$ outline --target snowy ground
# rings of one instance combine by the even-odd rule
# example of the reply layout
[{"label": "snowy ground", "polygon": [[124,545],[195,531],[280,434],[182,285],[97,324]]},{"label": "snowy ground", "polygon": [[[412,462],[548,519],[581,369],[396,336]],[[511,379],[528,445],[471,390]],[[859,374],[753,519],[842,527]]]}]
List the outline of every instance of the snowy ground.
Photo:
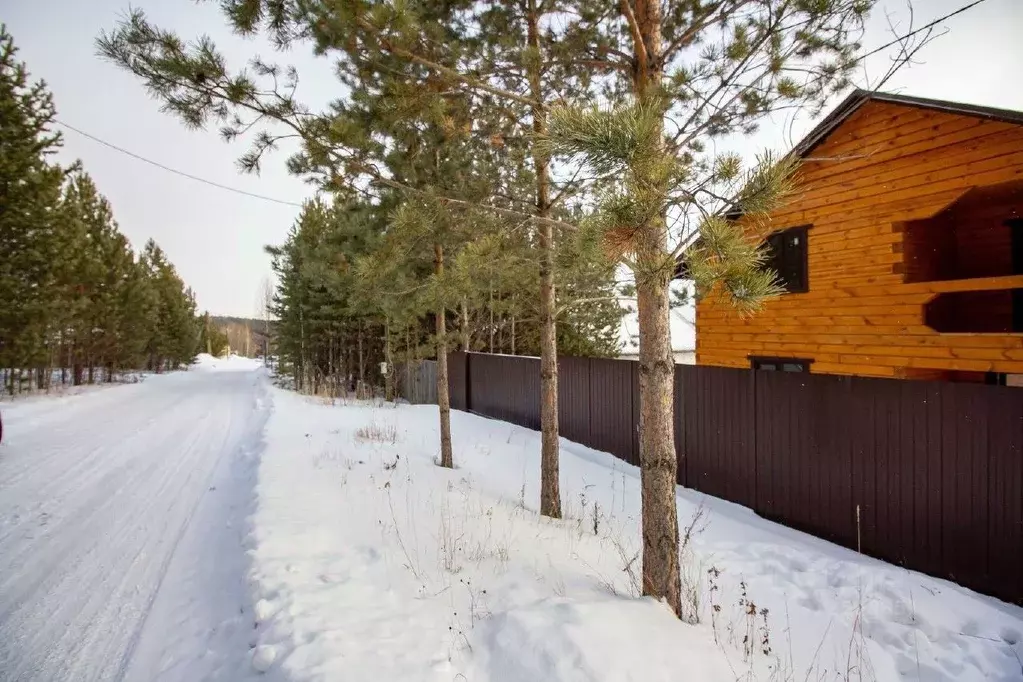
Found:
[{"label": "snowy ground", "polygon": [[2,405],[6,433],[0,449],[0,681],[127,680],[131,682],[405,680],[480,682],[755,681],[1013,681],[1023,679],[1023,610],[950,584],[872,560],[758,518],[747,509],[680,490],[677,503],[683,527],[702,509],[683,560],[690,626],[651,600],[637,598],[639,471],[609,456],[563,440],[562,485],[567,520],[553,522],[537,517],[539,435],[525,429],[460,413],[453,414],[456,471],[437,468],[436,408],[425,406],[326,405],[271,387],[264,373],[248,361],[205,358],[191,371],[73,397]]},{"label": "snowy ground", "polygon": [[605,454],[562,441],[562,490],[569,520],[554,523],[537,517],[539,435],[521,428],[460,413],[453,414],[456,471],[435,467],[437,444],[436,409],[426,406],[321,406],[294,395],[275,390],[257,489],[253,556],[258,645],[253,659],[283,681],[352,679],[523,682],[614,681],[859,680],[1023,680],[1023,610],[954,585],[879,562],[756,517],[747,509],[680,489],[677,506],[683,527],[703,508],[684,559],[685,586],[695,626],[679,622],[651,600],[637,599],[639,471]]}]

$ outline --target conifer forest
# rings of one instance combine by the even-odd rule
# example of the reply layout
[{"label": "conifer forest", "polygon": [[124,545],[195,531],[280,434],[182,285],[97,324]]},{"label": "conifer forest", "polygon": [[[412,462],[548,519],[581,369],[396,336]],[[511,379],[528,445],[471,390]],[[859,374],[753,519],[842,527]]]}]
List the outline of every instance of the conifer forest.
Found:
[{"label": "conifer forest", "polygon": [[195,298],[159,245],[150,239],[137,253],[118,228],[113,209],[84,168],[78,163],[62,166],[52,158],[61,145],[61,135],[55,129],[56,106],[44,83],[31,81],[29,69],[19,59],[14,40],[5,30],[0,30],[0,302],[0,374],[6,394],[49,390],[54,382],[75,385],[113,380],[122,372],[142,369],[159,372],[191,361],[208,336],[217,332],[197,319]]}]

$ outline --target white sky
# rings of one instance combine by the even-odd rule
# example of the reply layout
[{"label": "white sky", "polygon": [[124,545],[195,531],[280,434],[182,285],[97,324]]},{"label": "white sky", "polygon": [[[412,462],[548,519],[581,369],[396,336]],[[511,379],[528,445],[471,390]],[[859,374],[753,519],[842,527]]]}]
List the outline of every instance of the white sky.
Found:
[{"label": "white sky", "polygon": [[[162,113],[134,77],[95,56],[94,40],[101,30],[110,29],[128,6],[127,0],[1,0],[2,16],[34,78],[44,78],[53,91],[60,119],[95,136],[163,164],[231,187],[300,203],[312,190],[284,169],[284,153],[267,160],[259,177],[240,174],[234,163],[246,145],[222,143],[215,131],[189,131],[175,118]],[[186,282],[196,290],[200,307],[216,314],[249,316],[258,314],[260,284],[271,272],[262,246],[282,242],[299,209],[234,194],[159,170],[66,130],[64,159],[80,158],[112,205],[121,230],[138,248],[151,236],[164,248]],[[911,95],[1023,110],[1023,0],[988,0],[943,24],[949,32],[924,49],[915,65],[897,74],[884,89]],[[187,39],[207,32],[235,65],[258,53],[273,61],[296,64],[302,78],[298,97],[319,106],[340,93],[327,62],[304,50],[277,57],[266,43],[239,39],[228,31],[216,3],[185,0],[134,0],[156,25],[176,30]],[[761,133],[743,146],[751,152],[766,146],[786,149],[811,127],[812,121],[766,123]],[[891,40],[884,14],[887,9],[905,29],[907,16],[905,0],[882,0],[870,23],[864,43],[868,50]],[[916,27],[963,6],[970,0],[914,0]],[[885,70],[885,53],[867,61],[869,74],[875,78]]]}]

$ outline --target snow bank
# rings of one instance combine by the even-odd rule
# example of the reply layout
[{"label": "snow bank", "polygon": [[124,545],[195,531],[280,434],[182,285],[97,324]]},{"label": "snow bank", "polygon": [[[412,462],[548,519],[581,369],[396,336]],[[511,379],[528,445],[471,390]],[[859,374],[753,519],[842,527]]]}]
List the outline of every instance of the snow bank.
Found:
[{"label": "snow bank", "polygon": [[677,493],[680,522],[684,527],[702,510],[683,560],[683,590],[695,626],[677,621],[661,605],[638,597],[640,500],[637,469],[605,454],[563,440],[561,478],[565,521],[538,518],[539,436],[536,432],[462,413],[452,413],[456,471],[435,467],[438,444],[435,406],[327,406],[277,390],[260,468],[252,542],[254,599],[258,602],[253,645],[270,647],[274,657],[254,656],[253,664],[296,681],[347,679],[543,682],[682,679],[695,681],[785,680],[1013,680],[1021,678],[1023,610],[948,583],[879,562],[754,516],[748,509],[682,489]]},{"label": "snow bank", "polygon": [[651,600],[627,600],[605,597],[588,601],[565,598],[554,598],[498,614],[484,621],[475,640],[482,645],[466,679],[488,679],[494,682],[534,682],[540,680],[583,682],[668,682],[681,679],[705,682],[735,682],[735,675],[708,632],[682,623],[661,605]]},{"label": "snow bank", "polygon": [[192,366],[193,369],[201,371],[252,371],[262,366],[262,361],[251,358],[248,358],[232,354],[225,358],[216,357],[206,353],[200,353],[197,357]]}]

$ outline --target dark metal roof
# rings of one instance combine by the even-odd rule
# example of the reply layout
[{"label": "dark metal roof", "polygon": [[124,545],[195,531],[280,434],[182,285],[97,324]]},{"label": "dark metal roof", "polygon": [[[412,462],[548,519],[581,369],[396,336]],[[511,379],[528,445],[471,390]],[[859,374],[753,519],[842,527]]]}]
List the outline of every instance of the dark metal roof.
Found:
[{"label": "dark metal roof", "polygon": [[793,148],[792,153],[802,157],[816,147],[832,132],[868,101],[878,101],[952,113],[1023,125],[1023,112],[926,98],[857,89],[851,93]]}]

